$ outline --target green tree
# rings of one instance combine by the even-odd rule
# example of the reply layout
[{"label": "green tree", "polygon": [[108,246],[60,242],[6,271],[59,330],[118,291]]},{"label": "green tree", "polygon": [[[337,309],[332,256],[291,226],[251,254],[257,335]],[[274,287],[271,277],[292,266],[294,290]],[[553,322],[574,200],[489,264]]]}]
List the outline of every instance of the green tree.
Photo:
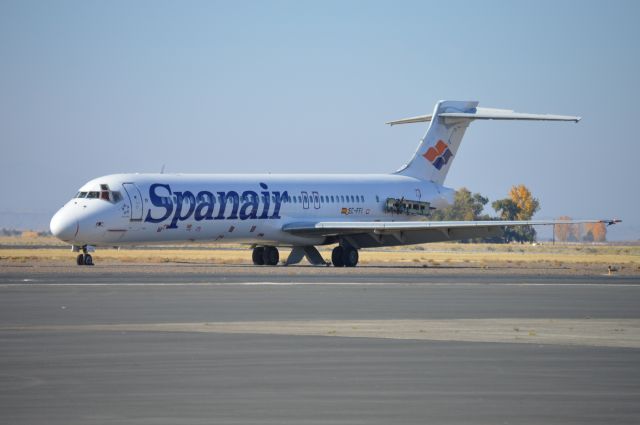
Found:
[{"label": "green tree", "polygon": [[[485,220],[492,219],[487,215],[482,214],[485,205],[490,201],[485,197],[477,193],[473,193],[464,187],[456,191],[453,204],[445,209],[433,211],[431,219],[435,221],[462,221]],[[485,239],[470,239],[468,240],[463,240],[460,242],[481,242]]]},{"label": "green tree", "polygon": [[508,198],[499,200],[492,202],[492,207],[499,215],[501,220],[516,220],[520,210],[517,204],[512,200]]},{"label": "green tree", "polygon": [[467,221],[489,219],[486,215],[481,215],[484,207],[488,202],[488,198],[484,197],[477,193],[471,193],[467,188],[462,188],[456,191],[453,204],[445,209],[437,210],[432,213],[432,219],[436,221]]}]

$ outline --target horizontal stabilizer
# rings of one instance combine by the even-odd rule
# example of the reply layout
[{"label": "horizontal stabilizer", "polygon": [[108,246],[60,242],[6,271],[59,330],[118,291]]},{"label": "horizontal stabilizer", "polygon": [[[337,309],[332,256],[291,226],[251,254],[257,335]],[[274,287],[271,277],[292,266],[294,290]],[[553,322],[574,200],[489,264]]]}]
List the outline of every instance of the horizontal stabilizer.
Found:
[{"label": "horizontal stabilizer", "polygon": [[[489,120],[520,120],[543,121],[566,121],[579,122],[581,117],[574,116],[543,114],[518,113],[511,110],[488,108],[482,108],[478,107],[469,112],[442,112],[436,116],[447,119],[463,119],[474,120],[478,119]],[[400,124],[404,124],[424,122],[430,122],[434,115],[424,115],[387,122],[391,126]]]},{"label": "horizontal stabilizer", "polygon": [[401,124],[417,123],[424,122],[430,122],[432,119],[432,115],[421,115],[423,116],[418,116],[392,121],[385,123],[391,126]]}]

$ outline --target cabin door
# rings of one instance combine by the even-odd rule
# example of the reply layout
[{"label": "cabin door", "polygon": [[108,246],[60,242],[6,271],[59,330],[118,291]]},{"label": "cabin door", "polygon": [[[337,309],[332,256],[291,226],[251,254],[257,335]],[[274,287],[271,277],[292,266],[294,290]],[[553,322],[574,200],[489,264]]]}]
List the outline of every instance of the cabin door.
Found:
[{"label": "cabin door", "polygon": [[131,208],[131,215],[130,219],[133,221],[138,221],[142,220],[143,212],[143,203],[141,193],[137,186],[133,183],[123,183],[123,186],[128,196],[130,202]]}]

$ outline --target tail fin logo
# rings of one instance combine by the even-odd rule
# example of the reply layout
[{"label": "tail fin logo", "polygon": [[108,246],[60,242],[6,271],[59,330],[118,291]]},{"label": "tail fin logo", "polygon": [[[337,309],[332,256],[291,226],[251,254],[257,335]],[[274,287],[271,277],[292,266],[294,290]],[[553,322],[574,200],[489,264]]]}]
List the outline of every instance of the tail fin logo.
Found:
[{"label": "tail fin logo", "polygon": [[436,169],[440,170],[443,166],[447,164],[449,160],[453,157],[453,155],[448,146],[443,140],[439,140],[434,147],[430,147],[424,155],[423,155]]}]

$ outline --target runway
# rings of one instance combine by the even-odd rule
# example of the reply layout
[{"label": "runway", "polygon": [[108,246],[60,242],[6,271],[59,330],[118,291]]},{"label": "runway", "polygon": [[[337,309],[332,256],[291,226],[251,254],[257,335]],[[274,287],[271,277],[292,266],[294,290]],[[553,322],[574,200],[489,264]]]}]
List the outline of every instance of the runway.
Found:
[{"label": "runway", "polygon": [[463,423],[637,423],[640,411],[640,289],[637,279],[624,277],[530,275],[509,277],[506,273],[450,274],[438,273],[393,279],[394,269],[373,277],[366,271],[321,279],[313,268],[302,268],[260,278],[250,270],[212,274],[144,273],[124,270],[108,276],[98,270],[48,273],[8,270],[0,272],[0,415],[4,424],[81,424],[126,423],[192,424]]}]

